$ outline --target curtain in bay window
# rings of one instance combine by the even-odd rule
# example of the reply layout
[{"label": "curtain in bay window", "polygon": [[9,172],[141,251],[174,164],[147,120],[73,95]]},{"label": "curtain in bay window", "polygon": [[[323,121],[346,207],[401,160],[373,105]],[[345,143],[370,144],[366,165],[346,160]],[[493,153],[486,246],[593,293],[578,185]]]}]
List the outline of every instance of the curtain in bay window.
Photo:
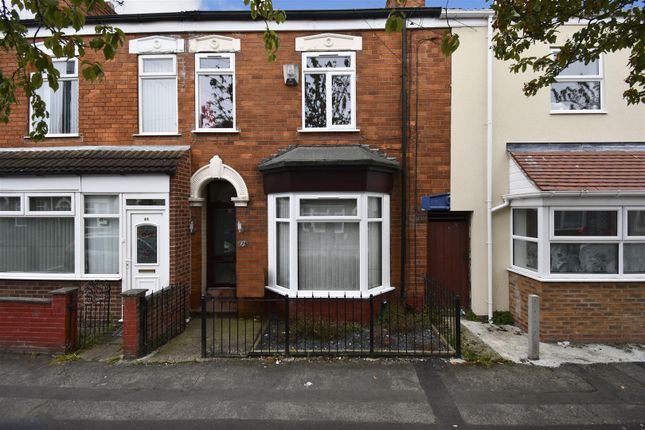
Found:
[{"label": "curtain in bay window", "polygon": [[277,285],[287,288],[290,286],[289,277],[290,273],[289,266],[289,223],[279,222],[277,224],[277,272],[276,281]]},{"label": "curtain in bay window", "polygon": [[74,273],[74,218],[0,218],[0,268],[0,272],[49,273]]},{"label": "curtain in bay window", "polygon": [[381,222],[370,222],[368,225],[368,288],[374,288],[382,285],[382,226]]},{"label": "curtain in bay window", "polygon": [[359,224],[356,222],[306,222],[298,224],[298,288],[305,291],[318,290],[332,291],[345,290],[360,290]]}]

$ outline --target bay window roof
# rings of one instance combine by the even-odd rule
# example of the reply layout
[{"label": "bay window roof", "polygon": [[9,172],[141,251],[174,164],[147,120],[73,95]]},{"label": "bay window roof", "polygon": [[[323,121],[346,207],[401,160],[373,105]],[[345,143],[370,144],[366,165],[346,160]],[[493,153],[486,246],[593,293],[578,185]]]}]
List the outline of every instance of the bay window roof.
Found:
[{"label": "bay window roof", "polygon": [[29,175],[91,174],[150,174],[157,173],[174,174],[177,166],[188,153],[189,147],[185,146],[156,146],[124,147],[104,146],[106,147],[89,146],[85,147],[31,148],[10,148],[0,149],[0,176]]},{"label": "bay window roof", "polygon": [[307,145],[291,146],[286,150],[267,159],[262,162],[258,168],[262,171],[267,171],[285,168],[333,166],[366,166],[380,168],[387,170],[396,171],[399,167],[398,163],[393,157],[388,157],[377,150],[368,147],[364,145],[329,145]]},{"label": "bay window roof", "polygon": [[508,149],[511,159],[511,163],[515,162],[525,177],[540,191],[624,191],[645,190],[645,143],[631,143],[629,144],[509,144]]}]

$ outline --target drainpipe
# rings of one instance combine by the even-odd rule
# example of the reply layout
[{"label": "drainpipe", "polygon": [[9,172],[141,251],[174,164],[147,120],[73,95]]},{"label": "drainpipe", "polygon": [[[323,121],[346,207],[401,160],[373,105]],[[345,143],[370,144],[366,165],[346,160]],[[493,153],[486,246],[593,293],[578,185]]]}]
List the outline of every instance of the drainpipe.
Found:
[{"label": "drainpipe", "polygon": [[487,119],[486,126],[487,136],[486,140],[487,150],[486,166],[487,184],[486,204],[487,240],[487,296],[488,317],[489,323],[492,323],[493,311],[493,254],[492,221],[493,210],[492,209],[493,185],[493,74],[492,29],[492,16],[489,15],[487,29]]},{"label": "drainpipe", "polygon": [[406,294],[406,256],[407,230],[407,155],[408,137],[407,133],[408,129],[408,109],[407,86],[407,18],[404,13],[403,19],[402,38],[402,61],[401,65],[402,69],[401,94],[402,111],[401,120],[401,149],[402,153],[401,174],[401,214],[400,251],[401,255],[400,268],[400,277],[401,283],[400,294],[403,299]]}]

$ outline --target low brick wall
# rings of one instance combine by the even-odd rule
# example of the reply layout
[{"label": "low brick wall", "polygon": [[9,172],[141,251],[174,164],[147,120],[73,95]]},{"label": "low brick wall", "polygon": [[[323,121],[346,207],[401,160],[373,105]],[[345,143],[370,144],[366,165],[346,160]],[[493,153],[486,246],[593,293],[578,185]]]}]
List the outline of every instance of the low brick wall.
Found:
[{"label": "low brick wall", "polygon": [[578,342],[645,342],[645,283],[625,283],[543,282],[509,271],[509,307],[517,325],[523,329],[527,330],[528,294],[540,295],[540,333],[541,341],[552,342],[566,340]]},{"label": "low brick wall", "polygon": [[77,288],[63,288],[49,292],[50,298],[34,298],[4,297],[0,298],[0,347],[4,350],[23,352],[42,352],[61,353],[74,349],[77,343]]}]

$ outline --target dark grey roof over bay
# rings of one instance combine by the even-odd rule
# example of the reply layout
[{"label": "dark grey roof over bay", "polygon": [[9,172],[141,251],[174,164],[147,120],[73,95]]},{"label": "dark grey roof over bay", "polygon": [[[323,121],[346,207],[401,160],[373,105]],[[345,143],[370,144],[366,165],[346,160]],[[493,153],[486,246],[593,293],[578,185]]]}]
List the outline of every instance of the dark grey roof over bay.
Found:
[{"label": "dark grey roof over bay", "polygon": [[188,155],[189,146],[143,146],[139,147],[97,146],[81,147],[16,148],[0,148],[0,176],[25,175],[95,174],[134,174],[155,173],[174,174],[177,166],[182,159]]},{"label": "dark grey roof over bay", "polygon": [[376,167],[388,170],[398,170],[399,165],[395,158],[388,157],[380,152],[365,145],[298,145],[289,147],[284,151],[262,161],[259,166],[260,171],[267,171],[287,168],[308,167],[360,166]]}]

